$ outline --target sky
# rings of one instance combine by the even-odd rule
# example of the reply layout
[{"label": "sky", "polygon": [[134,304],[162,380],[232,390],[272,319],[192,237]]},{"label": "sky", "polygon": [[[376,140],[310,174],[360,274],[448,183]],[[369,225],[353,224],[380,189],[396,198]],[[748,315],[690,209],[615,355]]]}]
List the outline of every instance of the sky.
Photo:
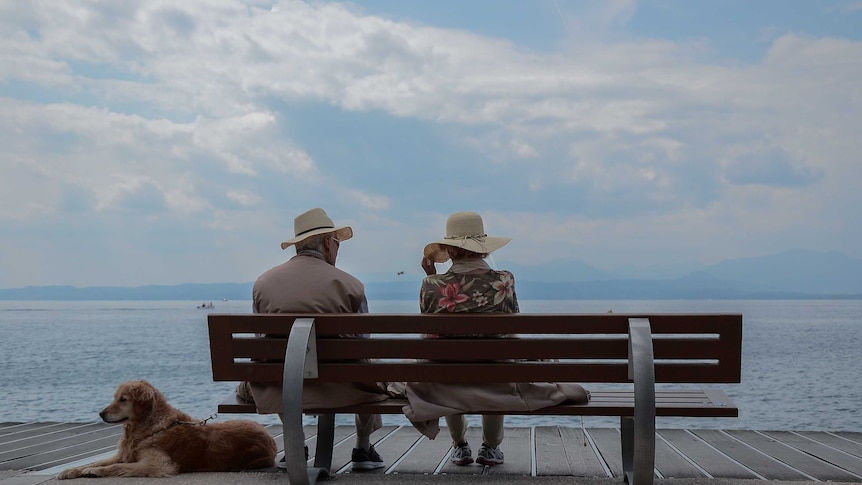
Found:
[{"label": "sky", "polygon": [[112,286],[253,281],[260,273],[294,255],[279,244],[293,236],[293,217],[313,207],[323,207],[338,225],[353,226],[355,237],[341,246],[337,265],[357,275],[381,279],[418,276],[422,247],[444,236],[447,216],[464,209],[481,213],[487,234],[514,238],[494,255],[494,262],[527,265],[579,259],[601,269],[707,264],[798,249],[839,252],[862,259],[862,0],[651,0],[554,0],[320,1],[4,0],[0,10],[0,289],[37,285]]}]

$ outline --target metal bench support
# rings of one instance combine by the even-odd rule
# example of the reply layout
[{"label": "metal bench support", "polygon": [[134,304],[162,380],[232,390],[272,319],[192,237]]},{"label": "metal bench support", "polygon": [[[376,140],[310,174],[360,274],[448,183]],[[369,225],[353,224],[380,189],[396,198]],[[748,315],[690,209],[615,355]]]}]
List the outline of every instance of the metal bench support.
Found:
[{"label": "metal bench support", "polygon": [[[328,477],[330,473],[334,427],[334,415],[324,415],[319,417],[319,431],[326,431],[318,439],[318,444],[313,467],[307,467],[304,451],[305,441],[302,420],[303,413],[302,394],[304,379],[317,377],[316,341],[314,327],[314,320],[310,318],[300,318],[295,320],[291,328],[286,349],[283,379],[282,414],[284,447],[288,478],[291,485],[313,485],[320,479]],[[328,452],[321,454],[322,441],[328,441]]]},{"label": "metal bench support", "polygon": [[654,481],[655,437],[656,412],[655,407],[655,378],[653,346],[649,319],[633,318],[629,320],[629,356],[628,377],[634,381],[634,417],[621,416],[621,449],[625,481],[630,485],[652,485]]}]

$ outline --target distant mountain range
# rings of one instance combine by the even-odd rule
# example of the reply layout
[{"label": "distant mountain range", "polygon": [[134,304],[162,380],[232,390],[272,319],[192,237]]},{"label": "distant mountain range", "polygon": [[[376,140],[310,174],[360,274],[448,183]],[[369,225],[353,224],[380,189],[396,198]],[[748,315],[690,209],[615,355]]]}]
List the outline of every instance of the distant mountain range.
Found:
[{"label": "distant mountain range", "polygon": [[[796,250],[766,256],[723,261],[714,265],[698,268],[692,265],[687,267],[688,272],[675,276],[670,268],[654,268],[655,276],[649,277],[643,268],[624,268],[613,271],[601,270],[579,260],[558,261],[532,266],[501,262],[497,265],[515,273],[518,299],[816,299],[839,298],[862,299],[862,260],[834,252],[820,252]],[[133,287],[96,287],[46,286],[0,289],[0,300],[182,300],[201,301],[250,299],[253,282],[204,284],[156,285]],[[422,275],[415,272],[411,274],[384,277],[379,274],[356,275],[365,282],[368,298],[372,300],[387,300],[416,299]]]}]

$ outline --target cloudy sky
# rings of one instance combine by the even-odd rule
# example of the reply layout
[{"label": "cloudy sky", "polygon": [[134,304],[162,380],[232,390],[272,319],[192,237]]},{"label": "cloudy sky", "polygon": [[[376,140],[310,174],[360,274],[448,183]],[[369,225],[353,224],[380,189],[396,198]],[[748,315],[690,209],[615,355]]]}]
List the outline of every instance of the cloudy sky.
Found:
[{"label": "cloudy sky", "polygon": [[862,259],[862,0],[653,1],[500,0],[372,1],[121,1],[0,1],[0,288],[42,285],[98,286],[250,281],[291,255],[278,244],[293,235],[293,216],[313,207],[324,207],[337,223],[353,225],[355,238],[341,247],[339,265],[356,274],[418,275],[422,246],[444,235],[445,218],[452,212],[469,209],[483,214],[488,234],[510,236],[514,241],[494,255],[497,262],[532,264],[576,258],[607,270],[628,265],[705,264],[796,249],[840,252]]}]

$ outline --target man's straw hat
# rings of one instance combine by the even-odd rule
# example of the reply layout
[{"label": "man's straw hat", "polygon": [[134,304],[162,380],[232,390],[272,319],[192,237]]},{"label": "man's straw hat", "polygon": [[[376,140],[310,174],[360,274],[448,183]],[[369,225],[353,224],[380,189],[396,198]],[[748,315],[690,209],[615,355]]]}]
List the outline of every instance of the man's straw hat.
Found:
[{"label": "man's straw hat", "polygon": [[320,208],[314,208],[296,217],[294,221],[294,225],[295,237],[280,244],[283,250],[312,236],[334,232],[336,240],[343,241],[350,239],[353,234],[352,228],[347,226],[336,228],[332,220],[328,216],[324,210]]},{"label": "man's straw hat", "polygon": [[447,261],[449,257],[445,246],[460,248],[481,254],[488,254],[502,247],[512,240],[508,237],[499,237],[489,236],[485,233],[482,219],[479,214],[472,212],[460,212],[452,214],[447,220],[445,239],[427,244],[424,249],[424,256],[431,259],[435,262],[440,263]]}]

